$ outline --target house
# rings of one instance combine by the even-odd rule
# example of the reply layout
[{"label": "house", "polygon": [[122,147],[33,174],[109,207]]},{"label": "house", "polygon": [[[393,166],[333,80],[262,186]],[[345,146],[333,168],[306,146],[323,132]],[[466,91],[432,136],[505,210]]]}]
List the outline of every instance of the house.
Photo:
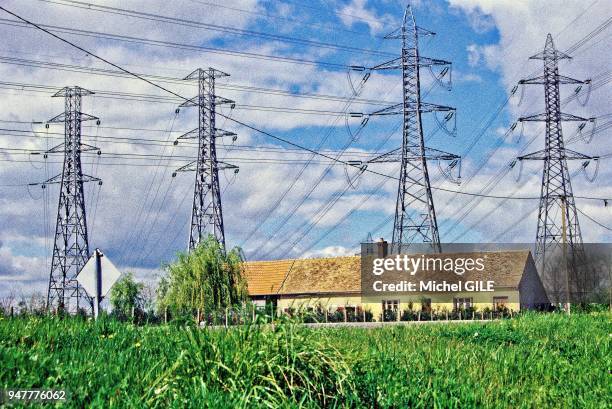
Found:
[{"label": "house", "polygon": [[[245,274],[250,297],[256,305],[273,304],[280,312],[292,309],[304,309],[320,307],[333,311],[339,307],[351,309],[360,307],[373,313],[376,318],[385,310],[403,311],[411,305],[413,309],[451,311],[455,308],[465,308],[472,307],[479,311],[504,307],[515,311],[534,308],[545,303],[548,299],[529,250],[514,250],[510,251],[495,251],[483,253],[487,260],[483,271],[464,272],[460,280],[474,281],[493,280],[495,284],[493,291],[418,291],[409,293],[373,294],[362,289],[361,256],[263,261],[246,262]],[[446,273],[423,271],[422,279],[432,279],[454,283],[460,278],[451,272]],[[439,255],[450,258],[466,257],[477,253],[457,253]]]}]

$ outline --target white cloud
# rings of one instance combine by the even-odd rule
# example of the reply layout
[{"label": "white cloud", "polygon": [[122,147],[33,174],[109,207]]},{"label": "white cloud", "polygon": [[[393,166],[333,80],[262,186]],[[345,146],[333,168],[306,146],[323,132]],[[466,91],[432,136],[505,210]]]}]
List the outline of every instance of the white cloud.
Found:
[{"label": "white cloud", "polygon": [[[184,174],[171,179],[171,171],[195,154],[192,144],[173,146],[123,144],[102,137],[153,138],[172,141],[180,132],[195,128],[196,120],[194,110],[182,109],[174,124],[174,133],[84,128],[85,139],[101,147],[105,164],[95,168],[91,156],[84,159],[85,171],[104,179],[90,246],[100,246],[123,270],[135,270],[140,279],[148,281],[159,271],[159,264],[170,259],[174,251],[185,247],[194,175]],[[230,90],[222,85],[240,84],[336,95],[350,95],[345,72],[331,72],[316,67],[240,58],[232,56],[161,49],[74,37],[75,41],[120,64],[138,71],[180,77],[200,66],[214,66],[233,75],[219,85],[219,93],[242,104],[338,111],[344,107],[343,102],[305,99]],[[239,242],[293,180],[301,166],[293,163],[268,165],[264,160],[297,159],[309,158],[223,120],[219,126],[239,133],[237,144],[272,148],[268,152],[220,147],[220,156],[239,163],[241,171],[223,194],[226,232],[230,246]],[[45,243],[44,221],[53,232],[58,188],[49,186],[49,213],[43,217],[44,200],[30,197],[25,189],[2,188],[0,233],[5,245],[0,250],[0,277],[25,277],[34,281],[11,281],[10,287],[26,290],[34,283],[44,291],[48,269],[43,257],[51,251]],[[343,167],[335,166],[275,239],[267,243],[267,233],[288,214],[320,177],[325,165],[308,166],[296,186],[275,209],[265,227],[247,244],[247,249],[276,247],[303,222],[319,222],[315,230],[289,254],[299,256],[318,233],[331,227],[381,181],[379,177],[364,174],[357,189],[349,191],[321,220],[315,212],[346,185]],[[501,35],[500,44],[478,45],[478,64],[500,71],[507,86],[526,67],[528,56],[539,50],[544,41],[534,15],[525,7],[481,6],[482,12],[490,15]],[[119,25],[114,18],[101,18],[64,8],[48,8],[43,4],[35,12],[15,1],[10,6],[41,22],[74,21],[79,27],[142,36],[205,43],[216,34],[199,30],[165,29],[138,23]],[[111,100],[100,93],[84,99],[83,111],[101,117],[103,126],[161,129],[170,129],[176,105]],[[265,112],[235,109],[231,116],[276,133],[309,127],[302,141],[298,132],[287,137],[313,147],[332,129],[328,139],[343,143],[348,140],[343,118]],[[59,86],[77,84],[89,89],[163,95],[145,82],[0,64],[2,80]],[[109,68],[33,31],[0,29],[6,40],[0,54],[21,57]],[[49,98],[49,94],[2,89],[2,119],[25,120],[45,120],[63,110],[63,100]],[[508,203],[496,209],[499,202],[485,200],[463,221],[467,226],[484,217],[491,222],[475,224],[474,232],[488,239],[508,228],[506,218],[497,215],[525,213],[535,203]],[[59,164],[51,164],[48,171],[22,156],[24,163],[4,162],[0,163],[0,184],[36,182],[59,172]],[[210,14],[208,9],[189,1],[187,9],[157,2],[151,12],[248,27],[251,21],[246,15],[234,21],[236,14]],[[393,75],[372,75],[361,97],[371,99],[400,100],[400,81]],[[320,51],[304,48],[297,55],[278,43],[247,42],[243,46],[244,51],[288,55],[313,59],[328,57]],[[385,217],[393,212],[396,183],[390,182],[361,209]],[[487,182],[518,150],[507,147],[497,153],[466,190],[473,191]],[[568,66],[576,76],[600,71],[601,55],[607,55],[600,44]],[[612,195],[606,180],[612,180],[609,164],[603,163],[599,178],[593,186],[585,184],[579,175],[573,189],[582,195]],[[165,164],[155,159],[129,160],[131,164],[152,164],[158,167],[109,166],[108,162],[123,163],[127,160],[109,160],[110,153],[172,154],[175,159]],[[445,218],[465,208],[468,198],[434,191],[439,218]],[[383,32],[395,28],[389,16],[377,16],[364,0],[349,2],[363,18],[373,17],[382,23],[369,22],[371,32]],[[46,149],[45,139],[2,135],[0,141],[3,147]],[[348,231],[345,244],[304,253],[308,256],[329,256],[354,253],[349,244],[356,240]],[[532,169],[526,169],[520,194],[533,195],[533,186],[539,186],[539,168],[534,164]],[[541,106],[541,89],[527,92],[524,105],[513,109],[515,115]],[[517,240],[532,240],[536,220],[530,216],[517,225]],[[599,240],[610,235],[582,218],[585,240]],[[513,193],[517,186],[510,174],[495,187],[495,194]],[[593,204],[583,209],[602,222],[610,217],[609,210]],[[173,90],[187,96],[195,93],[194,83],[172,84]],[[590,30],[581,25],[576,35],[567,30],[561,40],[567,45]],[[588,107],[597,106],[610,95],[602,90],[595,91]],[[88,215],[92,223],[92,193],[99,188],[87,187]],[[239,8],[256,10],[259,6],[253,1],[244,1]],[[475,73],[459,73],[457,79],[476,81]],[[381,134],[367,130],[363,137],[379,141]],[[466,160],[464,170],[469,173],[479,162]],[[229,174],[221,178],[224,190],[234,176]],[[347,26],[357,23],[356,17],[345,16]],[[350,109],[368,111],[369,105],[355,105]],[[61,141],[61,126],[53,126],[48,132],[60,132],[57,136]],[[392,174],[393,168],[381,166],[375,170]],[[435,181],[434,186],[457,187],[446,182]],[[35,198],[41,195],[38,187],[31,190]],[[34,253],[33,257],[22,255],[24,249]],[[564,23],[556,23],[552,30],[561,29]],[[45,135],[45,128],[39,125],[38,134]],[[461,231],[460,226],[452,231],[451,237]],[[589,111],[571,105],[580,113]],[[439,173],[432,167],[432,179]],[[512,24],[499,20],[510,17]],[[524,24],[518,24],[526,16],[530,16]],[[578,147],[592,149],[595,144]],[[529,71],[539,68],[534,62]],[[399,143],[393,138],[388,146]]]},{"label": "white cloud", "polygon": [[[558,1],[464,0],[449,0],[450,5],[466,13],[469,22],[473,23],[474,13],[485,15],[494,23],[499,35],[499,42],[495,44],[474,44],[467,48],[469,65],[482,65],[501,74],[502,83],[508,91],[514,87],[519,79],[533,77],[541,74],[542,62],[529,60],[530,56],[542,51],[547,33],[552,33],[557,49],[565,50],[582,39],[604,21],[612,10],[610,2],[598,2],[564,1],[562,7]],[[490,200],[483,200],[466,219],[466,227],[479,220],[488,221],[483,225],[476,224],[472,233],[479,234],[484,238],[491,238],[508,229],[506,215],[512,215],[512,220],[520,220],[504,237],[511,240],[531,242],[535,234],[537,219],[533,212],[529,214],[529,206],[536,209],[538,204],[530,201],[513,201],[503,204]],[[611,51],[602,40],[608,33],[604,31],[575,51],[571,61],[559,61],[560,74],[581,79],[593,77],[605,70],[603,63],[612,59]],[[489,163],[474,179],[467,190],[473,190],[485,183],[520,152],[517,148],[523,145],[535,135],[542,134],[543,124],[525,125],[523,137],[519,140],[520,125],[506,142],[510,144],[497,151]],[[510,194],[519,187],[517,196],[538,196],[542,169],[542,162],[524,163],[523,177],[519,183],[513,181],[517,168],[495,185],[494,194]],[[603,160],[598,179],[590,185],[580,172],[571,179],[575,195],[602,197],[608,197],[612,189],[609,182],[612,176],[610,164]],[[603,86],[592,93],[590,102],[584,108],[574,101],[564,105],[563,111],[586,117],[605,114],[610,98],[610,86]],[[544,111],[543,91],[541,86],[526,86],[523,104],[516,106],[519,92],[509,107],[511,122],[522,116]],[[579,215],[584,241],[610,241],[612,237],[587,219]],[[594,218],[603,222],[611,220],[610,208],[604,208],[602,203],[577,200],[577,206],[586,212],[592,212]],[[604,144],[593,144],[576,143],[567,147],[592,155],[609,153],[609,147]],[[538,137],[522,154],[536,151],[544,147],[543,137]],[[566,138],[573,134],[577,124],[564,123],[563,127]],[[450,212],[443,211],[444,215],[453,214],[465,205],[465,200],[450,204],[455,208]],[[563,99],[571,95],[574,87],[563,85],[561,91]],[[580,162],[572,161],[569,165],[571,174],[580,168]],[[464,173],[470,174],[470,161],[465,161]]]},{"label": "white cloud", "polygon": [[352,256],[358,253],[358,249],[351,249],[341,246],[329,246],[318,250],[305,253],[301,258],[324,258],[331,257]]},{"label": "white cloud", "polygon": [[367,0],[351,0],[351,2],[338,9],[338,16],[343,23],[347,26],[350,27],[356,23],[362,23],[368,25],[371,32],[375,34],[387,30],[392,31],[395,27],[390,28],[395,21],[394,17],[387,14],[378,15],[374,9],[367,9]]},{"label": "white cloud", "polygon": [[467,48],[468,56],[468,64],[473,67],[478,65],[480,63],[482,55],[478,45],[474,44],[470,44]]}]

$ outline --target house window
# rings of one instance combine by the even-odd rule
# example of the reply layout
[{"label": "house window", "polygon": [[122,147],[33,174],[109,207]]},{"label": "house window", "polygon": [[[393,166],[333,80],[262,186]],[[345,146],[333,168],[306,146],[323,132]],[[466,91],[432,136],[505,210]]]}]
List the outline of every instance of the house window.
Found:
[{"label": "house window", "polygon": [[382,303],[383,311],[392,311],[397,312],[399,308],[399,300],[383,300]]},{"label": "house window", "polygon": [[421,310],[424,312],[431,312],[431,298],[423,298],[421,302]]},{"label": "house window", "polygon": [[454,308],[457,309],[466,309],[471,308],[473,303],[471,297],[468,297],[464,298],[454,298]]},{"label": "house window", "polygon": [[499,297],[493,297],[493,309],[497,311],[497,310],[504,309],[508,303],[508,297],[506,296],[501,296]]}]

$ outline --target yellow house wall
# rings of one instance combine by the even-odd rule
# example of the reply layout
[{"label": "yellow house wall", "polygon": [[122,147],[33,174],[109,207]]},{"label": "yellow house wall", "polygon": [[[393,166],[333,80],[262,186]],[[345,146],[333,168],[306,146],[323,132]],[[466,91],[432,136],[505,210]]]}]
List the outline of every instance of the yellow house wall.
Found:
[{"label": "yellow house wall", "polygon": [[412,302],[414,311],[419,311],[422,307],[421,302],[422,298],[430,298],[433,311],[452,311],[454,307],[453,298],[472,298],[473,304],[477,311],[482,311],[486,308],[493,309],[493,297],[508,297],[506,308],[516,311],[520,310],[519,292],[515,290],[510,290],[504,291],[500,290],[492,292],[471,292],[420,294],[407,296],[388,296],[366,297],[362,297],[362,303],[364,307],[372,312],[374,317],[378,317],[382,312],[382,300],[399,300],[399,310],[402,311],[408,309],[409,303]]},{"label": "yellow house wall", "polygon": [[399,311],[407,310],[411,301],[415,311],[421,310],[421,298],[431,298],[432,310],[443,311],[453,311],[453,298],[466,298],[471,297],[476,311],[482,311],[486,308],[493,309],[493,297],[508,297],[507,308],[516,311],[520,310],[519,290],[499,290],[492,292],[473,292],[417,294],[406,296],[390,296],[362,297],[358,295],[340,295],[313,297],[281,297],[277,302],[278,312],[282,312],[291,307],[296,310],[320,306],[329,310],[333,310],[340,306],[360,306],[372,312],[376,320],[382,312],[382,300],[399,300]]},{"label": "yellow house wall", "polygon": [[347,295],[343,296],[337,296],[305,297],[282,297],[278,300],[277,307],[279,312],[283,312],[288,308],[292,308],[296,310],[303,309],[310,307],[314,308],[318,306],[329,309],[334,309],[340,306],[358,306],[362,305],[362,297],[359,295]]}]

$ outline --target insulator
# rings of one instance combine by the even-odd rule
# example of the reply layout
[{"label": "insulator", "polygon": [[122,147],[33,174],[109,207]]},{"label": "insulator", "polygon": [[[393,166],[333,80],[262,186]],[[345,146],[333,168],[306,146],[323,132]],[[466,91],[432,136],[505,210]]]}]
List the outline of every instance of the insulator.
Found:
[{"label": "insulator", "polygon": [[43,156],[44,159],[47,159],[48,158],[48,154],[45,153]]},{"label": "insulator", "polygon": [[590,80],[585,81],[585,82],[588,86],[586,93],[586,97],[585,97],[584,101],[581,101],[579,97],[581,95],[579,95],[582,90],[582,85],[578,86],[575,90],[575,96],[578,101],[581,105],[581,106],[585,106],[588,102],[589,101],[592,89],[592,85]]},{"label": "insulator", "polygon": [[521,84],[521,90],[519,100],[517,104],[517,106],[520,106],[522,104],[524,96],[524,92],[525,88],[524,84],[521,81],[520,86]]},{"label": "insulator", "polygon": [[177,176],[177,173],[175,172],[173,172],[172,175],[173,178]]},{"label": "insulator", "polygon": [[518,85],[516,85],[512,88],[511,93],[511,95],[514,95],[518,89]]},{"label": "insulator", "polygon": [[230,109],[234,109],[236,105],[235,101],[234,103],[233,101],[230,105]]},{"label": "insulator", "polygon": [[[446,134],[452,137],[456,137],[457,124],[456,115],[453,114],[448,120],[440,121],[436,112],[435,113],[434,111],[433,116],[439,128],[443,130]],[[454,117],[455,118],[453,128],[454,129],[450,130],[444,124]],[[445,117],[445,118],[448,117],[448,113]]]},{"label": "insulator", "polygon": [[239,168],[235,168],[237,169],[234,169],[234,174],[238,174],[239,172]]},{"label": "insulator", "polygon": [[583,123],[580,124],[578,128],[580,132],[581,131],[582,131],[586,125],[587,124],[583,122]]},{"label": "insulator", "polygon": [[431,64],[428,68],[432,77],[436,83],[443,88],[445,88],[449,90],[451,90],[452,84],[452,78],[449,78],[449,79],[448,83],[444,83],[440,80],[449,72],[449,68],[447,67],[444,68],[439,75],[436,75],[433,70]]},{"label": "insulator", "polygon": [[103,182],[100,180],[99,182],[98,180],[98,185],[101,186],[102,186]]},{"label": "insulator", "polygon": [[232,138],[232,142],[235,142],[237,139],[238,138],[237,135],[234,135]]},{"label": "insulator", "polygon": [[46,185],[44,184],[43,183],[41,187],[43,188],[41,189],[46,189]]},{"label": "insulator", "polygon": [[353,93],[353,95],[358,95],[359,93],[360,92],[356,89],[355,88],[351,75],[351,69],[350,69],[348,70],[347,71],[347,80],[351,89]]},{"label": "insulator", "polygon": [[176,108],[175,110],[175,114],[179,114],[180,112],[180,108]]},{"label": "insulator", "polygon": [[46,123],[45,126],[46,129],[50,128],[49,127],[49,123]]},{"label": "insulator", "polygon": [[516,121],[515,124],[514,122],[510,128],[511,133],[513,131],[514,131],[518,124]]},{"label": "insulator", "polygon": [[524,121],[520,121],[521,125],[520,131],[514,142],[514,143],[518,143],[523,139],[524,133],[525,123]]},{"label": "insulator", "polygon": [[590,161],[587,161],[583,162],[582,167],[585,177],[589,183],[593,183],[596,179],[598,175],[599,169],[599,162],[598,158],[593,158],[596,167],[594,171],[592,176],[589,176],[586,170],[587,166],[589,165]]},{"label": "insulator", "polygon": [[[351,178],[348,171],[348,167],[350,167],[349,161],[344,167],[344,171],[347,182],[350,188],[354,190],[358,187],[358,184],[354,182],[357,181],[359,177],[363,172],[363,170],[359,169],[359,171]],[[358,161],[354,161],[352,162],[356,162]]]},{"label": "insulator", "polygon": [[100,119],[97,119],[96,121],[96,125],[98,125],[98,127],[101,123]]},{"label": "insulator", "polygon": [[[439,159],[437,162],[438,168],[441,174],[448,180],[452,183],[456,184],[460,184],[460,180],[461,168],[459,159],[453,159],[446,167],[446,169],[442,167],[441,161]],[[453,170],[459,163],[458,172],[457,171],[458,177],[453,177]]]},{"label": "insulator", "polygon": [[98,156],[100,156],[102,152],[100,151],[102,150],[98,150],[97,153]]},{"label": "insulator", "polygon": [[173,144],[173,145],[177,146],[175,145],[178,145],[179,142],[178,139],[174,141]]},{"label": "insulator", "polygon": [[[523,161],[520,159],[518,159],[519,167],[517,176],[515,177],[515,181],[518,182],[520,181],[522,175],[523,165]],[[517,160],[514,160],[512,164],[511,163],[511,168],[515,168],[514,167],[516,164]]]}]

